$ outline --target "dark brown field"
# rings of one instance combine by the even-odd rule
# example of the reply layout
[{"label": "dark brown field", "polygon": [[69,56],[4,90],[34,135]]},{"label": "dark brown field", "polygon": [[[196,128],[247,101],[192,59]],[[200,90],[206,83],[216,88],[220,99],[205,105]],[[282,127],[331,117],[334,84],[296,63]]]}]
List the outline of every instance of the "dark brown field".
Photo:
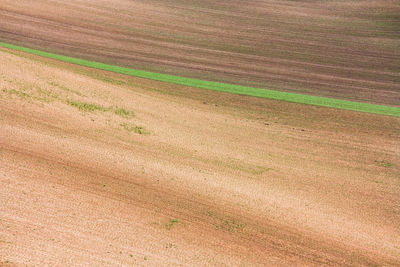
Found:
[{"label": "dark brown field", "polygon": [[288,1],[266,0],[262,1],[194,0],[100,0],[96,1],[80,0],[63,1],[55,0],[2,0],[0,6],[0,40],[31,47],[68,55],[159,72],[279,90],[382,104],[400,106],[400,6],[398,0],[376,1]]},{"label": "dark brown field", "polygon": [[[125,76],[77,66],[11,50],[0,48],[0,266],[400,266],[400,118],[347,111],[220,93]],[[399,48],[396,13],[399,9],[396,1],[144,1],[15,1],[1,0],[0,5],[0,40],[35,48],[96,60],[183,75],[277,88],[399,106]]]}]

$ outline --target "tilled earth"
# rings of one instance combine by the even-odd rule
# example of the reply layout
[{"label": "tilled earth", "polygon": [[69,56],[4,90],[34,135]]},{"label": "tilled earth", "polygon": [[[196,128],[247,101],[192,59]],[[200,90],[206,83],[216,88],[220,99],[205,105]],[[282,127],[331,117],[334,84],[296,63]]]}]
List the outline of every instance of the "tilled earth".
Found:
[{"label": "tilled earth", "polygon": [[0,265],[21,266],[65,265],[116,266],[122,265],[157,266],[243,266],[400,265],[400,118],[337,110],[219,93],[124,76],[76,66],[0,48]]}]

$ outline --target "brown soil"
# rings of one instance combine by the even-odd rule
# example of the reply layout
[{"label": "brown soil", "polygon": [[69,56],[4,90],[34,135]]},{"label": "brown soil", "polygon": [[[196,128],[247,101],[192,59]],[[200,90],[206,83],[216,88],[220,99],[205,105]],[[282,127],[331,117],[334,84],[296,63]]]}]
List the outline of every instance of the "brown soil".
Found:
[{"label": "brown soil", "polygon": [[218,93],[135,78],[89,69],[0,48],[0,60],[8,68],[0,68],[0,204],[0,265],[77,265],[202,266],[385,265],[400,265],[400,118],[395,118]]},{"label": "brown soil", "polygon": [[400,7],[396,0],[382,1],[283,1],[269,0],[257,1],[205,0],[137,0],[133,1],[119,0],[104,0],[98,1],[76,0],[65,1],[55,0],[2,0],[0,4],[0,40],[63,54],[115,64],[177,75],[249,85],[258,87],[396,106],[400,106]]}]

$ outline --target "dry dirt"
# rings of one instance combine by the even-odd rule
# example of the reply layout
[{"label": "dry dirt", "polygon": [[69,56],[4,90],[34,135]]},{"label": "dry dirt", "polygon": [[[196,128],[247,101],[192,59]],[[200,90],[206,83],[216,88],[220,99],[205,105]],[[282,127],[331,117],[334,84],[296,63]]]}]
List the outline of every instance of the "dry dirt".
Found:
[{"label": "dry dirt", "polygon": [[106,266],[276,266],[367,265],[394,266],[400,263],[400,119],[219,93],[124,76],[76,66],[0,48],[0,265],[11,266],[75,265]]},{"label": "dry dirt", "polygon": [[232,0],[105,0],[71,0],[67,1],[55,0],[2,0],[0,4],[0,40],[25,46],[73,56],[164,73],[248,85],[265,88],[396,106],[400,106],[400,7],[398,0],[356,0],[346,1],[300,0],[294,1],[270,0],[254,1]]}]

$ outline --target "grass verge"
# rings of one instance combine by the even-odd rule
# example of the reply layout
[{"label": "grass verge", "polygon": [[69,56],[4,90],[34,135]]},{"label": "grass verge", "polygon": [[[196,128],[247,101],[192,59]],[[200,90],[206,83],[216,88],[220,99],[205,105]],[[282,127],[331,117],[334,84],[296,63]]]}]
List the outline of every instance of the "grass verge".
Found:
[{"label": "grass verge", "polygon": [[250,87],[216,82],[200,80],[195,79],[163,74],[127,68],[86,60],[45,52],[1,42],[0,46],[5,48],[12,49],[62,61],[80,65],[137,77],[188,86],[210,90],[257,97],[266,98],[290,102],[305,104],[363,112],[400,117],[400,108],[387,106],[343,100],[285,92]]}]

